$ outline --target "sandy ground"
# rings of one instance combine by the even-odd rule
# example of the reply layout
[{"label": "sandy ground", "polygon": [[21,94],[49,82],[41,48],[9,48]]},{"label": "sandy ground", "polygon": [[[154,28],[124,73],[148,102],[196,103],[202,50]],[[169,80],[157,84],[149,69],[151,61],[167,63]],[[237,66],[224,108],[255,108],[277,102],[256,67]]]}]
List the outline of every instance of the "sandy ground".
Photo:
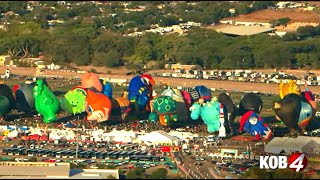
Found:
[{"label": "sandy ground", "polygon": [[[250,91],[256,91],[274,93],[278,93],[279,84],[275,84],[258,83],[244,82],[223,81],[213,80],[202,80],[179,78],[153,77],[158,85],[161,81],[169,83],[169,85],[174,86],[191,86],[204,85],[210,88],[217,88],[215,89],[221,88],[232,91],[232,90],[245,91],[245,90]],[[104,73],[99,74],[99,77],[106,78],[114,78],[125,79],[129,80],[134,76],[130,75],[125,75],[125,73],[130,71],[123,68],[119,69],[112,69],[112,74],[108,74]],[[70,77],[71,78],[77,76],[81,76],[81,74],[74,72],[63,72],[60,70],[45,70],[45,72],[40,73],[41,75]],[[36,73],[36,68],[31,68],[15,67],[17,68],[10,67],[11,72],[14,74],[32,76]],[[282,70],[287,73],[292,74],[299,76],[306,73],[306,71],[292,70]],[[316,86],[310,86],[311,91],[316,94],[320,94],[320,88]],[[263,72],[267,73],[274,72],[274,70],[254,70],[257,72]],[[6,67],[0,67],[0,74],[4,74]],[[311,71],[320,77],[320,70]],[[97,68],[97,72],[107,72],[102,68]],[[165,71],[156,71],[159,72],[168,72],[167,70]],[[305,87],[301,87],[303,91]]]}]

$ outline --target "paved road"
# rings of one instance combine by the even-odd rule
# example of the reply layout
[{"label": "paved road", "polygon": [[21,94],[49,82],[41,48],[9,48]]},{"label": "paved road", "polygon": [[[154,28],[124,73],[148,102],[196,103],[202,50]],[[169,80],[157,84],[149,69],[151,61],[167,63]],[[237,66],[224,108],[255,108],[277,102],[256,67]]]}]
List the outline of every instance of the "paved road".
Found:
[{"label": "paved road", "polygon": [[223,179],[223,177],[217,174],[216,171],[216,170],[209,166],[207,166],[208,172],[216,179]]}]

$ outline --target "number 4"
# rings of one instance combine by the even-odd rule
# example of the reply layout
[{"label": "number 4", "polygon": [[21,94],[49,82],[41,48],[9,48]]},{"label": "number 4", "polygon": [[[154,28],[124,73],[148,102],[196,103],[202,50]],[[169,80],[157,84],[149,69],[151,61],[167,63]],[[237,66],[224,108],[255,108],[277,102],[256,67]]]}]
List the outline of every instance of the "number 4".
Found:
[{"label": "number 4", "polygon": [[303,161],[305,154],[301,154],[296,160],[289,165],[289,168],[296,169],[296,172],[299,172],[300,170],[300,169],[304,168]]}]

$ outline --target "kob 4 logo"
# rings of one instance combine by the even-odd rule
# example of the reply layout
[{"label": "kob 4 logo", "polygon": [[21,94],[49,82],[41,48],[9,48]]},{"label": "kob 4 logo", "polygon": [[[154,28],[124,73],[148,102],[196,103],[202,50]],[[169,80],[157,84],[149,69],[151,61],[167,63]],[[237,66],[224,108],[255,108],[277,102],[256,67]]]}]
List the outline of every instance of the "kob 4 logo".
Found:
[{"label": "kob 4 logo", "polygon": [[287,158],[287,156],[260,156],[260,169],[284,169],[288,167],[288,163],[289,164],[289,168],[297,172],[303,171],[307,166],[307,161],[308,161],[304,153],[294,153]]}]

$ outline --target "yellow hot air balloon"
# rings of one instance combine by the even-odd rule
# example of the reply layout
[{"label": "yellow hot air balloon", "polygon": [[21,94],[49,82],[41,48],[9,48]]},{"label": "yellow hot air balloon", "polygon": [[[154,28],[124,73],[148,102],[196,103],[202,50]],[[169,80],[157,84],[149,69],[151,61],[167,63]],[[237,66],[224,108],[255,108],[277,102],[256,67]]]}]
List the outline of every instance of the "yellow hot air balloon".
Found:
[{"label": "yellow hot air balloon", "polygon": [[287,95],[287,94],[294,93],[299,95],[301,94],[301,90],[299,86],[297,85],[296,81],[291,80],[290,79],[288,83],[281,83],[279,87],[279,94],[281,99]]}]

